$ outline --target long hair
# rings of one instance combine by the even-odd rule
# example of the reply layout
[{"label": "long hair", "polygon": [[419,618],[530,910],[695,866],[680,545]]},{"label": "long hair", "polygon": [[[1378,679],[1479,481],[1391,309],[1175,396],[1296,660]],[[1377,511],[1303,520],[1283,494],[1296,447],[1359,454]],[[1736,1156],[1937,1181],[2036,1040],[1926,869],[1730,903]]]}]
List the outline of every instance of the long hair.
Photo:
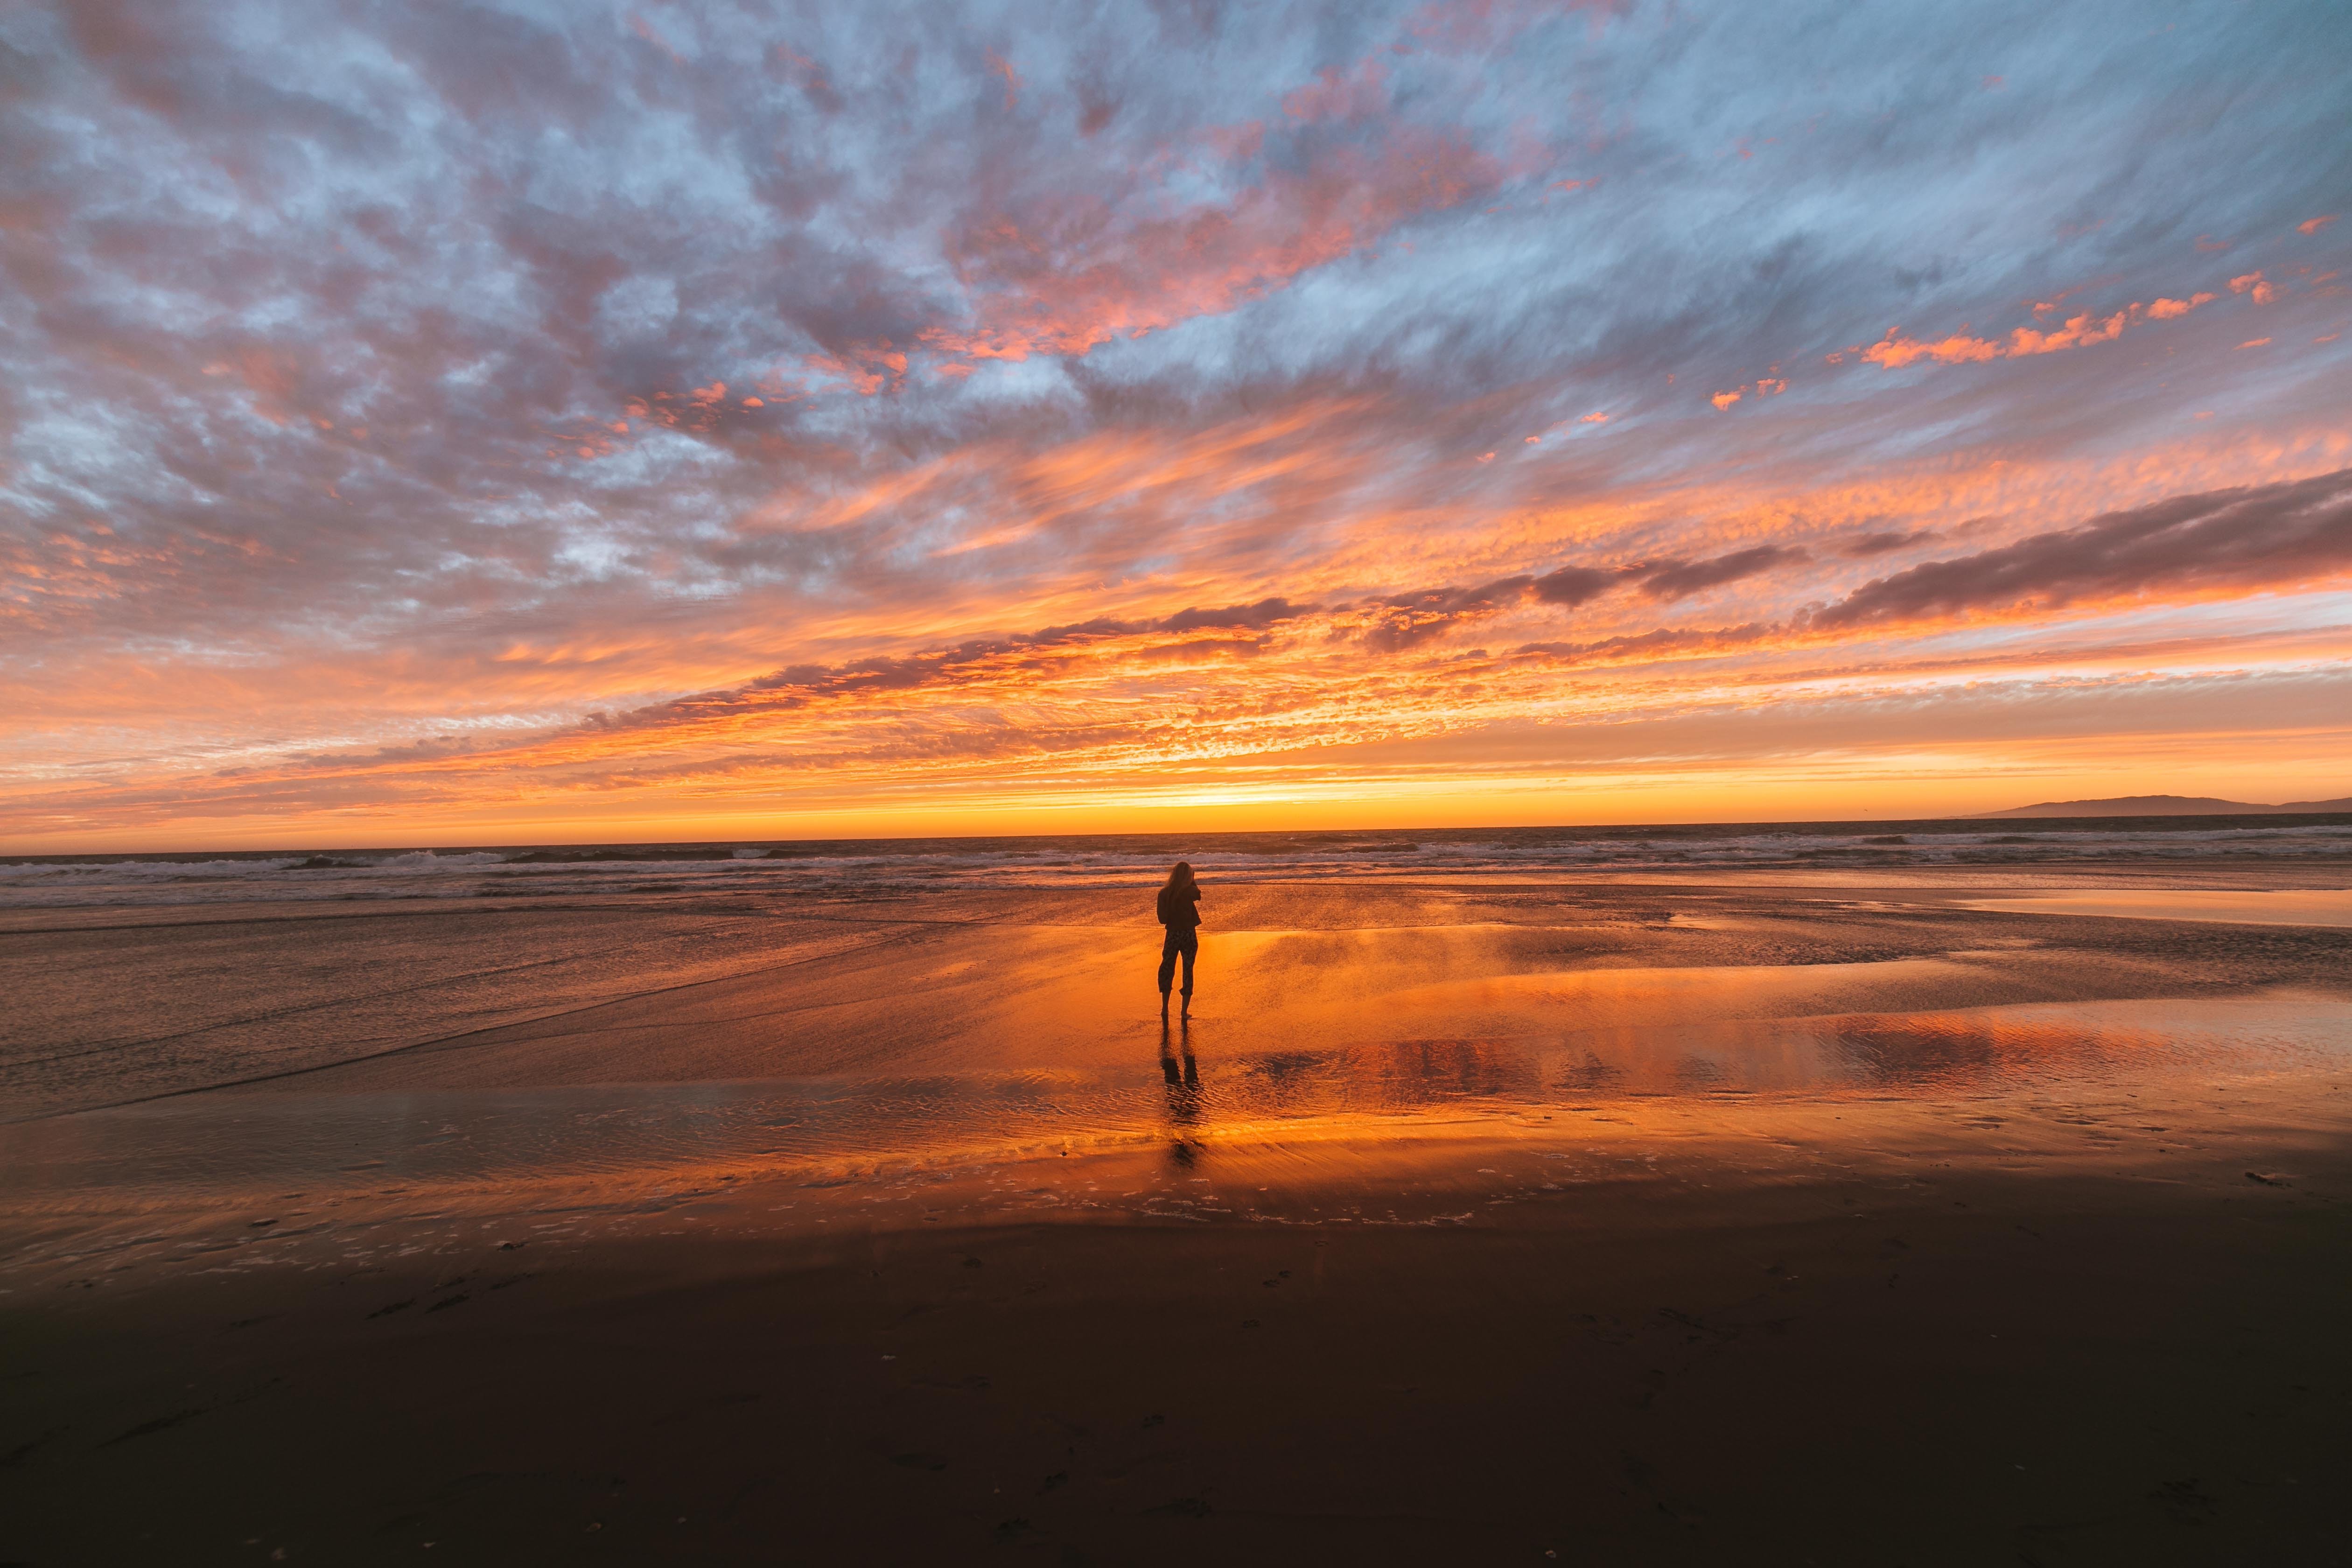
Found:
[{"label": "long hair", "polygon": [[1189,890],[1196,885],[1192,869],[1188,862],[1178,862],[1173,868],[1165,885],[1167,889],[1181,891]]}]

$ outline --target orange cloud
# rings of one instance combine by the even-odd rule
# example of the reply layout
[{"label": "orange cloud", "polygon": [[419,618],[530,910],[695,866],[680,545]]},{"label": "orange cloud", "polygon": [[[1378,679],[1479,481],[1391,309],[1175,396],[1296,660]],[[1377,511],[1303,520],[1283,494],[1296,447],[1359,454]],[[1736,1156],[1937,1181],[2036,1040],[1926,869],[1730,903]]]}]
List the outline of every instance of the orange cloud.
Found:
[{"label": "orange cloud", "polygon": [[2306,236],[2315,235],[2322,229],[2336,221],[2340,215],[2330,214],[2305,220],[2297,226],[2298,232]]},{"label": "orange cloud", "polygon": [[2060,330],[2049,332],[2022,327],[2014,330],[2009,345],[2002,353],[2009,357],[2021,357],[2063,351],[2113,341],[2120,336],[2133,319],[2133,311],[2127,308],[2102,319],[2084,314],[2070,318]]},{"label": "orange cloud", "polygon": [[[2186,315],[2219,298],[2211,292],[2198,292],[2184,300],[2161,297],[2149,303],[2135,302],[2104,317],[2085,313],[2068,318],[2059,329],[2047,331],[2029,327],[2014,328],[2005,342],[1967,335],[1966,331],[1932,342],[1902,337],[1900,326],[1889,329],[1886,338],[1862,352],[1864,361],[1891,370],[1926,360],[1942,363],[1976,363],[2062,352],[2115,341],[2132,325],[2147,320],[2170,320]],[[2056,300],[2036,303],[2032,308],[2037,314],[2053,310]],[[2260,273],[2232,282],[2233,291],[2242,283],[2255,288]],[[1838,363],[1842,355],[1831,354],[1828,363]]]},{"label": "orange cloud", "polygon": [[1767,376],[1732,390],[1715,393],[1710,400],[1718,410],[1727,409],[1742,399],[1745,395],[1751,392],[1760,398],[1777,395],[1786,391],[1789,384],[1785,378]]},{"label": "orange cloud", "polygon": [[2230,279],[2229,287],[2231,294],[2250,294],[2253,302],[2258,305],[2266,305],[2279,297],[2276,286],[2264,280],[2264,272],[2257,271]]},{"label": "orange cloud", "polygon": [[1979,362],[2000,357],[2000,346],[1989,341],[1957,334],[1931,342],[1902,338],[1900,326],[1890,328],[1885,338],[1864,350],[1863,360],[1888,369],[1901,368],[1923,359],[1948,363]]}]

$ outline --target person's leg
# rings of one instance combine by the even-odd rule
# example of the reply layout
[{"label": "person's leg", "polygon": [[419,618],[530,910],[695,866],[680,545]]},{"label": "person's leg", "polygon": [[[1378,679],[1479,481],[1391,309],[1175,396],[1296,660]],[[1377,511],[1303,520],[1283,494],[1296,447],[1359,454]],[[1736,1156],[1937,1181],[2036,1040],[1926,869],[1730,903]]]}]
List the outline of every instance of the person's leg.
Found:
[{"label": "person's leg", "polygon": [[1183,940],[1181,950],[1182,957],[1182,978],[1181,995],[1188,999],[1192,995],[1194,965],[1198,951],[1197,931],[1188,931]]},{"label": "person's leg", "polygon": [[[1158,972],[1158,987],[1163,997],[1170,993],[1179,950],[1179,941],[1172,930],[1164,940],[1162,954]],[[1188,994],[1189,991],[1189,963],[1187,969]]]}]

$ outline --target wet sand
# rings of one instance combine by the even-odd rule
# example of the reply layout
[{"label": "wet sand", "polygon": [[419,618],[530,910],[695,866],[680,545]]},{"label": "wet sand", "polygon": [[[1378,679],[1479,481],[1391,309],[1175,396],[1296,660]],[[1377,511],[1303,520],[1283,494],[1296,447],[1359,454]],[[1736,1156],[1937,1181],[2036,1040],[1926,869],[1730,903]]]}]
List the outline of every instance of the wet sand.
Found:
[{"label": "wet sand", "polygon": [[[2351,1411],[2352,932],[2335,927],[1976,909],[1982,876],[1839,885],[1723,878],[1605,885],[1213,889],[1196,1022],[1162,1043],[1148,985],[1151,932],[1108,894],[973,894],[756,914],[778,940],[706,952],[709,972],[633,991],[612,973],[537,1017],[336,1046],[285,1036],[149,1070],[168,1099],[0,1129],[13,1194],[0,1216],[0,1558],[71,1562],[1463,1561],[1895,1563],[2337,1562],[2347,1555],[2333,1485]],[[177,978],[209,1028],[236,1029],[236,958],[190,963],[191,930],[50,934],[47,948]],[[2178,875],[2103,878],[2102,898],[2214,887]],[[407,963],[441,962],[420,924]]]},{"label": "wet sand", "polygon": [[[185,911],[19,911],[0,921],[0,973],[16,1004],[0,1021],[0,1115],[49,1114],[221,1087],[341,1093],[952,1071],[1131,1068],[1157,1022],[1150,979],[1159,950],[1147,892],[1115,889],[561,903],[491,899],[399,907],[236,906]],[[2253,866],[2224,870],[2154,867],[2084,872],[1951,870],[1240,885],[1211,889],[1195,1031],[1200,1048],[1224,1057],[1419,1040],[1514,1040],[1716,1021],[2105,999],[2246,994],[2264,986],[2342,984],[2347,939],[2339,926],[2154,918],[2204,899],[2288,916],[2344,897],[2342,868]],[[2097,914],[2070,913],[2066,900],[2104,899]]]}]

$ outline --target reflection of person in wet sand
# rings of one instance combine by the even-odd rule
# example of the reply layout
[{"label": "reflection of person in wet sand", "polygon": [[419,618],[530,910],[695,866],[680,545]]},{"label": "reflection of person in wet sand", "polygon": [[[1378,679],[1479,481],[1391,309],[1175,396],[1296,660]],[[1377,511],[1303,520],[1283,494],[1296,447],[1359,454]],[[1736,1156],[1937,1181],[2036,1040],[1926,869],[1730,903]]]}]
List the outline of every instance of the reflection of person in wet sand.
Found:
[{"label": "reflection of person in wet sand", "polygon": [[[1189,1022],[1181,1023],[1181,1045],[1171,1038],[1169,1022],[1163,1014],[1160,1057],[1166,1089],[1171,1160],[1181,1167],[1193,1167],[1202,1151],[1196,1131],[1202,1110],[1200,1079],[1189,1034]],[[1178,1055],[1181,1047],[1181,1070]]]},{"label": "reflection of person in wet sand", "polygon": [[1158,977],[1164,1017],[1168,1010],[1170,991],[1179,954],[1182,959],[1181,1012],[1187,1016],[1193,990],[1193,971],[1198,950],[1199,903],[1201,893],[1189,863],[1178,862],[1158,895],[1157,917],[1166,929]]},{"label": "reflection of person in wet sand", "polygon": [[[1165,1081],[1171,1088],[1199,1089],[1198,1070],[1190,1038],[1188,1023],[1183,1029],[1181,1047],[1181,1077],[1177,1044],[1171,1037],[1168,1022],[1164,1018],[1160,1044],[1160,1062]],[[1171,1107],[1176,1103],[1171,1097]],[[1178,1120],[1190,1120],[1187,1116]]]}]

